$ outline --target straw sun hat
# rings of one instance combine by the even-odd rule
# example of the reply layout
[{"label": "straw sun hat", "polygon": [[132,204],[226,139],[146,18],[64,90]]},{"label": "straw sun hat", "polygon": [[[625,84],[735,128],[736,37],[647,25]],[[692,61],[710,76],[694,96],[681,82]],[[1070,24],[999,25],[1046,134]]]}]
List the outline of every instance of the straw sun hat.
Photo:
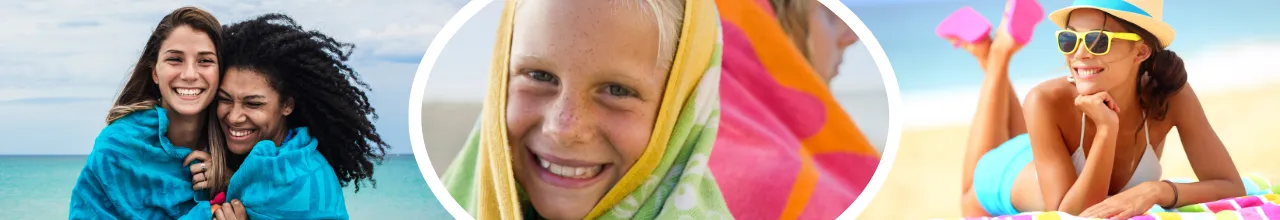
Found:
[{"label": "straw sun hat", "polygon": [[1049,19],[1060,27],[1065,27],[1068,16],[1072,10],[1089,8],[1100,10],[1116,17],[1134,24],[1139,27],[1153,34],[1159,41],[1162,48],[1166,48],[1170,45],[1174,38],[1175,32],[1173,28],[1162,20],[1163,0],[1075,0],[1072,5],[1055,11],[1049,14]]}]

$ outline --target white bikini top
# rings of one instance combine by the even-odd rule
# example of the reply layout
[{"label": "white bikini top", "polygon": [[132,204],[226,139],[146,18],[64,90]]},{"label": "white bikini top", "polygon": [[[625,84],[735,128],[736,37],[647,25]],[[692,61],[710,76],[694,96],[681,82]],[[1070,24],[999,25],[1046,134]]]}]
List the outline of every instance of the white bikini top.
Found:
[{"label": "white bikini top", "polygon": [[[1147,143],[1143,154],[1137,165],[1135,170],[1128,182],[1124,188],[1126,190],[1144,182],[1159,180],[1162,174],[1162,169],[1159,163],[1159,159],[1155,154],[1154,149],[1150,142],[1149,130],[1144,120],[1144,130]],[[1082,118],[1080,144],[1076,150],[1072,155],[1072,161],[1078,176],[1082,173],[1085,163],[1084,149],[1083,148],[1084,142],[1085,128],[1084,124],[1085,116],[1082,112]]]}]

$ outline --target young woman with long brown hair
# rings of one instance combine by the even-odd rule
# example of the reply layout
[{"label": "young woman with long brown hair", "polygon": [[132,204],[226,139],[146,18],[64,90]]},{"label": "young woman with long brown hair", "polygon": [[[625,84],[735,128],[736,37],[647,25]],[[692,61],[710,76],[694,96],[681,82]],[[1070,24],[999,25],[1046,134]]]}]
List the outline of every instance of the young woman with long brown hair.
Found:
[{"label": "young woman with long brown hair", "polygon": [[181,163],[188,154],[221,144],[216,119],[209,111],[222,74],[219,51],[222,32],[220,23],[208,12],[195,7],[185,7],[175,10],[161,20],[149,38],[137,63],[107,117],[107,125],[97,138],[71,196],[70,219],[168,219],[184,217],[205,218],[211,216],[208,202],[202,202],[208,196],[198,194],[191,186],[192,173]]}]

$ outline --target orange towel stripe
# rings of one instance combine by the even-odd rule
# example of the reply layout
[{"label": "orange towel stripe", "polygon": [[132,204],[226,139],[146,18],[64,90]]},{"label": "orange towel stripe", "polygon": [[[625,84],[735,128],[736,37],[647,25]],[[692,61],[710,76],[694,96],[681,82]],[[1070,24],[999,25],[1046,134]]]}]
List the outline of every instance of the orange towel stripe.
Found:
[{"label": "orange towel stripe", "polygon": [[813,136],[804,138],[802,144],[814,153],[839,152],[854,152],[866,155],[878,155],[878,154],[852,120],[837,103],[826,85],[822,83],[808,62],[782,30],[772,13],[761,7],[760,3],[752,0],[717,0],[722,18],[731,23],[738,25],[747,36],[768,73],[783,86],[815,96],[825,104],[826,120],[819,132]]},{"label": "orange towel stripe", "polygon": [[804,211],[808,204],[817,184],[819,174],[813,162],[812,157],[807,151],[802,148],[800,156],[801,160],[801,166],[794,183],[786,205],[779,219],[798,219]]}]

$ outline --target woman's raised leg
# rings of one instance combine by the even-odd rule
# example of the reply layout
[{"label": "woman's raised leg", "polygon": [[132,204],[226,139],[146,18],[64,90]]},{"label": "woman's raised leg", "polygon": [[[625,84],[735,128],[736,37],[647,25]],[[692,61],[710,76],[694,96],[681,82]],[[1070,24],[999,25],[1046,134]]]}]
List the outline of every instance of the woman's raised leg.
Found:
[{"label": "woman's raised leg", "polygon": [[964,179],[962,183],[962,215],[967,216],[985,216],[986,212],[981,207],[972,189],[973,176],[978,162],[984,154],[997,147],[1015,136],[1026,132],[1025,120],[1023,119],[1021,107],[1008,76],[1008,64],[1011,56],[1023,46],[1018,44],[1004,31],[1005,23],[1009,21],[1004,21],[998,30],[994,39],[984,39],[972,44],[962,44],[964,48],[974,55],[978,60],[985,73],[979,96],[977,110],[970,128],[970,133],[966,149],[964,164]]}]

